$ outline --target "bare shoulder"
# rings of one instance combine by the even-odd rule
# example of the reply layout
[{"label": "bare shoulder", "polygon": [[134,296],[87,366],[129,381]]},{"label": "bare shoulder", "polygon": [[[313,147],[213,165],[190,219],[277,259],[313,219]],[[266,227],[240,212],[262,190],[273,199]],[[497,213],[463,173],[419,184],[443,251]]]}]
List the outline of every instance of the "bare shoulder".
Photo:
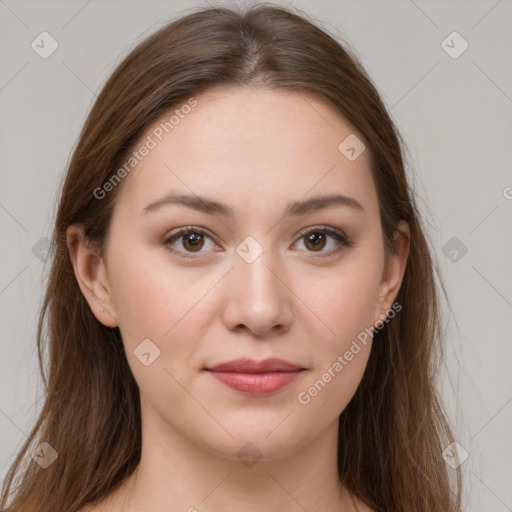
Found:
[{"label": "bare shoulder", "polygon": [[361,502],[362,503],[358,503],[358,504],[355,510],[357,511],[355,512],[376,512],[376,510],[367,506],[367,505]]},{"label": "bare shoulder", "polygon": [[361,502],[359,503],[358,504],[356,510],[358,512],[376,512],[376,510],[369,507],[365,504]]},{"label": "bare shoulder", "polygon": [[371,508],[360,499],[352,495],[352,499],[354,507],[354,511],[357,512],[376,512],[376,510],[372,508]]}]

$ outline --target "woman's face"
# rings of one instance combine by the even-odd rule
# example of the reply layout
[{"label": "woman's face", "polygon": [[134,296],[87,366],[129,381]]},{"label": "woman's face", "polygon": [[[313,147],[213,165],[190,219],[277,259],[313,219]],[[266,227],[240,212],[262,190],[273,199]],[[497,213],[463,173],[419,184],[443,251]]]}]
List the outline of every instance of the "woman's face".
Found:
[{"label": "woman's face", "polygon": [[[215,89],[198,96],[170,122],[171,112],[148,129],[136,146],[139,162],[121,182],[108,239],[106,265],[91,288],[96,299],[88,299],[97,317],[108,326],[119,325],[130,367],[140,388],[144,426],[230,459],[240,458],[249,449],[269,459],[293,453],[337,426],[338,417],[351,399],[362,378],[371,348],[370,328],[378,324],[394,302],[404,272],[404,249],[386,262],[376,193],[369,166],[369,155],[360,144],[361,136],[329,107],[310,96],[297,93],[246,88],[227,90]],[[285,373],[281,367],[259,368],[260,374],[247,374],[248,368],[231,368],[231,372],[211,372],[214,366],[242,358],[258,362],[275,357],[296,366],[300,370]]]}]

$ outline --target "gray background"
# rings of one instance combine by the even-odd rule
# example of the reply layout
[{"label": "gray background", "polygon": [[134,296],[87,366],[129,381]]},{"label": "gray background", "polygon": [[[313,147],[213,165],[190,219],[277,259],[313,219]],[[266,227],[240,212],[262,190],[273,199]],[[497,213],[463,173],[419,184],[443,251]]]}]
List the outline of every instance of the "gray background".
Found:
[{"label": "gray background", "polygon": [[[451,314],[446,306],[446,363],[440,383],[457,439],[470,456],[462,465],[466,484],[466,511],[489,510],[496,512],[512,510],[511,461],[512,388],[510,320],[512,316],[512,174],[511,170],[512,122],[512,1],[330,1],[294,0],[293,4],[314,16],[322,27],[351,45],[370,74],[405,139],[410,152],[409,172],[431,236],[434,255],[450,296]],[[0,220],[2,245],[0,271],[0,309],[2,317],[0,372],[0,472],[2,478],[41,406],[41,383],[38,373],[35,346],[36,320],[49,263],[44,264],[44,238],[50,236],[58,186],[86,115],[100,89],[114,67],[135,43],[184,9],[208,4],[196,1],[45,1],[0,0],[0,167],[1,171]],[[30,46],[43,30],[49,32],[59,45],[54,54],[43,60]],[[455,30],[470,44],[458,58],[451,58],[441,44]],[[448,39],[453,52],[461,48],[461,41]],[[462,255],[462,243],[468,251]]]}]

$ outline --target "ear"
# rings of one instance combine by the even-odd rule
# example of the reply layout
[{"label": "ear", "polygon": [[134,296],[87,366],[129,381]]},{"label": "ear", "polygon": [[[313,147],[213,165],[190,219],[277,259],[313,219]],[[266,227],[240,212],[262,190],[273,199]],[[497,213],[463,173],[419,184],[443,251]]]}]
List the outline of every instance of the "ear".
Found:
[{"label": "ear", "polygon": [[87,301],[95,317],[103,324],[108,327],[116,327],[118,324],[115,313],[111,290],[109,284],[105,264],[103,260],[100,256],[96,247],[87,240],[84,233],[84,226],[81,224],[74,224],[69,226],[66,233],[67,239],[67,244],[75,275],[81,290]]},{"label": "ear", "polygon": [[405,272],[410,246],[410,228],[407,222],[402,220],[397,225],[393,238],[394,252],[388,254],[385,264],[380,285],[378,302],[376,310],[376,316],[374,325],[378,324],[384,321],[399,291]]}]

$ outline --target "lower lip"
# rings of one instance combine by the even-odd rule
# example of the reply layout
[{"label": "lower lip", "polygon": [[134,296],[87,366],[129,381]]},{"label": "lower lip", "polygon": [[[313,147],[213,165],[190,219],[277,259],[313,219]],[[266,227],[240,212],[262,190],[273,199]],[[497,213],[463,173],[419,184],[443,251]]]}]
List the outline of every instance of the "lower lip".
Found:
[{"label": "lower lip", "polygon": [[211,375],[229,387],[241,392],[252,395],[266,395],[277,391],[289,384],[301,373],[301,369],[296,371],[261,373],[243,373],[223,372],[209,371]]}]

